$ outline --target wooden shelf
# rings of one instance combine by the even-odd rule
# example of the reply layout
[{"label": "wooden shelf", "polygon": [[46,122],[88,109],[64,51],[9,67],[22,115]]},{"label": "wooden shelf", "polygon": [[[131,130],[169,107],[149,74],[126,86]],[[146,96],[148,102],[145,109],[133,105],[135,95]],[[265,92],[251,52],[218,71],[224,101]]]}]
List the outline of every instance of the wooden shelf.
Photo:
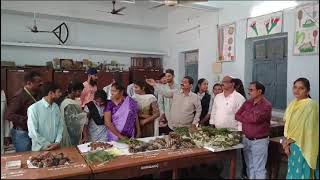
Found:
[{"label": "wooden shelf", "polygon": [[71,50],[76,50],[95,51],[105,52],[116,53],[122,53],[133,54],[152,55],[158,55],[163,56],[167,55],[167,53],[159,51],[148,51],[132,50],[114,49],[99,48],[87,47],[75,46],[57,45],[46,44],[28,43],[10,42],[5,42],[1,41],[1,46],[15,46],[26,47],[45,48],[66,49]]}]

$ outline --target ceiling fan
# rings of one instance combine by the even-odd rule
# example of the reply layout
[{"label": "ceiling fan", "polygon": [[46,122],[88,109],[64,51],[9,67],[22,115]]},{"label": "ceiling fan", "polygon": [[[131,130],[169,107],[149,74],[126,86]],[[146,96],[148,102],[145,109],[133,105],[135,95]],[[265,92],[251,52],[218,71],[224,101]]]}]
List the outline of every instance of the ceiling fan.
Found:
[{"label": "ceiling fan", "polygon": [[[62,23],[51,31],[47,31],[39,30],[38,29],[36,22],[36,13],[34,12],[33,24],[32,28],[31,26],[26,26],[30,31],[27,32],[38,33],[52,33],[58,38],[59,42],[60,43],[64,44],[67,40],[69,36],[69,31],[67,26],[65,22]],[[65,34],[64,36],[63,38],[63,34]]]},{"label": "ceiling fan", "polygon": [[184,5],[186,4],[190,4],[196,2],[208,2],[208,0],[151,0],[151,2],[161,3],[158,5],[154,6],[148,9],[153,9],[165,6],[174,7],[176,6],[181,7],[186,7],[196,9],[204,10],[206,9],[190,6]]},{"label": "ceiling fan", "polygon": [[125,9],[127,8],[125,7],[124,6],[118,9],[115,9],[115,7],[116,1],[114,0],[112,1],[113,7],[113,8],[111,12],[99,10],[96,10],[100,12],[105,12],[110,13],[114,15],[125,15],[120,13],[118,13],[124,10]]},{"label": "ceiling fan", "polygon": [[26,26],[31,32],[36,33],[40,33],[38,32],[45,33],[52,33],[52,31],[39,31],[37,26],[36,23],[36,13],[34,12],[33,24],[32,28],[31,26]]}]

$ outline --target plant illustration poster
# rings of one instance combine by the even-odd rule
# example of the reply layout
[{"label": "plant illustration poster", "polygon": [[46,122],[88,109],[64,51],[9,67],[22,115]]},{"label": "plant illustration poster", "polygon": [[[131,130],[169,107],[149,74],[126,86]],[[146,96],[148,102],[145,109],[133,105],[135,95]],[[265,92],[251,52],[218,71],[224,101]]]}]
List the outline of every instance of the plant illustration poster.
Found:
[{"label": "plant illustration poster", "polygon": [[295,13],[295,28],[293,54],[296,55],[305,55],[318,54],[319,52],[319,3],[313,3],[297,7]]},{"label": "plant illustration poster", "polygon": [[282,32],[283,17],[283,13],[281,10],[280,12],[276,12],[274,13],[248,19],[247,22],[247,38],[257,37],[262,36],[274,34]]},{"label": "plant illustration poster", "polygon": [[233,24],[223,25],[218,27],[218,55],[219,53],[218,61],[222,62],[225,61],[234,61],[235,59],[235,35],[236,25],[234,22]]}]

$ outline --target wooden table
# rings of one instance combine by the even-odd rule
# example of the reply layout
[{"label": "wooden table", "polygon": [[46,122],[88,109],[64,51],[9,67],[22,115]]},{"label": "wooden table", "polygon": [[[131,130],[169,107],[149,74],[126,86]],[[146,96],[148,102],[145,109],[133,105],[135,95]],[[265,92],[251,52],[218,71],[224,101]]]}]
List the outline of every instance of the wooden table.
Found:
[{"label": "wooden table", "polygon": [[287,156],[284,152],[282,145],[280,142],[280,139],[283,139],[283,136],[279,137],[270,138],[269,148],[268,157],[268,161],[267,166],[269,173],[269,177],[270,179],[274,179],[278,178],[278,174],[280,166],[280,164],[282,161],[287,162]]},{"label": "wooden table", "polygon": [[284,121],[280,121],[278,118],[277,121],[273,121],[271,122],[270,131],[270,138],[283,136],[284,128]]},{"label": "wooden table", "polygon": [[[70,148],[65,148],[57,150],[52,151],[54,154],[62,152],[69,157],[72,162],[69,166],[55,167],[45,168],[31,169],[27,168],[27,161],[31,155],[36,155],[43,152],[31,152],[17,153],[1,156],[1,179],[46,179],[69,178],[89,178],[91,174],[91,170],[83,158],[75,147]],[[20,169],[10,170],[6,169],[6,162],[15,160],[21,160],[22,167]]]},{"label": "wooden table", "polygon": [[193,148],[195,149],[173,150],[165,150],[122,156],[119,157],[106,163],[98,164],[89,164],[92,170],[93,174],[93,178],[98,179],[102,179],[111,178],[109,179],[123,178],[138,177],[143,175],[150,174],[158,173],[162,171],[173,170],[172,178],[176,180],[178,175],[177,172],[180,167],[181,168],[191,167],[193,165],[198,165],[204,163],[209,163],[215,161],[225,161],[230,160],[230,179],[235,179],[236,159],[236,155],[237,149],[230,150],[219,152],[214,152],[214,153],[203,148]]}]

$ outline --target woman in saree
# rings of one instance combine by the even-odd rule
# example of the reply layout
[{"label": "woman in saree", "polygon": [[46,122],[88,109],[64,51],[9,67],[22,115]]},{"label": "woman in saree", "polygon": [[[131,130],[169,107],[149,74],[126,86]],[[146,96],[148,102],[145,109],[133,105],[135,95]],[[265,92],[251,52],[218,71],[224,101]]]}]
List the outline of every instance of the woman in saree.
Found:
[{"label": "woman in saree", "polygon": [[144,82],[140,81],[136,81],[135,83],[134,81],[134,90],[135,94],[131,97],[137,102],[139,111],[138,114],[138,118],[141,130],[141,137],[147,137],[158,136],[159,134],[159,120],[158,118],[160,115],[157,99],[152,93],[152,87],[151,87]]},{"label": "woman in saree", "polygon": [[107,93],[103,90],[97,90],[94,96],[94,100],[90,102],[85,105],[84,110],[87,113],[88,121],[85,125],[84,135],[85,133],[89,139],[87,139],[91,142],[107,142],[107,130],[104,121],[104,109],[107,103],[107,99],[108,97]]},{"label": "woman in saree", "polygon": [[80,103],[75,98],[79,98],[84,87],[82,83],[78,82],[74,82],[74,83],[69,84],[68,90],[68,94],[62,102],[60,106],[61,115],[64,121],[64,126],[63,137],[61,142],[61,146],[63,147],[76,146],[80,144],[83,139],[86,139],[86,137],[82,137],[83,128],[86,121],[86,113],[82,112],[82,109]]},{"label": "woman in saree", "polygon": [[305,78],[299,78],[294,82],[293,89],[293,93],[295,98],[288,106],[285,112],[284,117],[285,122],[284,135],[285,137],[282,142],[285,153],[288,155],[288,166],[287,179],[319,179],[319,159],[318,155],[319,149],[319,106],[316,101],[312,100],[309,95],[310,89],[310,85],[309,81]]},{"label": "woman in saree", "polygon": [[137,114],[138,112],[138,107],[136,102],[130,97],[125,95],[125,87],[117,82],[112,84],[111,89],[111,100],[107,104],[104,111],[104,116],[105,124],[107,128],[107,133],[108,141],[115,141],[126,138],[131,138],[140,137],[140,128]]}]

